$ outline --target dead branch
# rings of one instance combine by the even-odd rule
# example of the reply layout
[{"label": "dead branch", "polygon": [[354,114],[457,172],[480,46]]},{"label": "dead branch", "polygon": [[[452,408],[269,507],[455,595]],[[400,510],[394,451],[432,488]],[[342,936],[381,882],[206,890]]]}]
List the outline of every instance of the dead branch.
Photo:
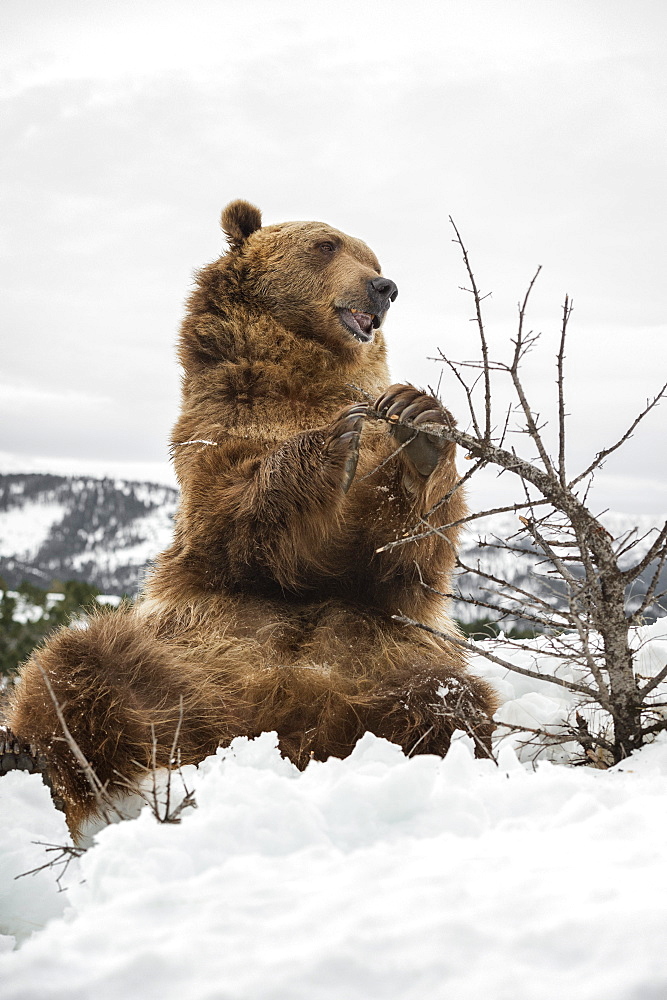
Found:
[{"label": "dead branch", "polygon": [[[479,568],[472,568],[463,563],[461,559],[457,557],[457,565],[465,572],[479,576],[481,578],[508,588],[514,591],[525,599],[525,601],[535,606],[542,607],[550,616],[543,621],[553,623],[553,616],[566,618],[567,621],[570,621],[569,613],[554,608],[540,597],[525,590],[508,581],[502,579],[484,571]],[[511,597],[512,601],[516,598]]]},{"label": "dead branch", "polygon": [[[639,690],[643,700],[667,678],[667,663],[650,681],[649,681]],[[656,707],[654,704],[650,707]]]},{"label": "dead branch", "polygon": [[[483,649],[400,615],[395,618],[478,653],[507,669],[568,688],[600,705],[610,718],[614,739],[579,722],[572,735],[595,765],[620,760],[643,742],[663,722],[652,722],[648,697],[667,677],[667,666],[641,687],[634,671],[634,653],[628,631],[637,614],[628,614],[625,604],[629,586],[656,562],[638,613],[643,614],[652,604],[667,557],[667,523],[641,558],[622,572],[618,559],[626,559],[639,540],[631,536],[616,542],[586,503],[594,471],[629,438],[641,421],[667,395],[667,384],[651,399],[616,443],[600,451],[579,476],[569,477],[566,466],[566,418],[565,363],[568,326],[573,306],[568,295],[563,302],[556,366],[557,460],[551,458],[542,432],[547,423],[531,407],[522,376],[522,362],[540,337],[526,330],[527,306],[540,269],[535,273],[519,306],[518,327],[510,363],[490,360],[480,293],[461,234],[452,220],[456,243],[460,247],[474,302],[482,359],[457,363],[439,353],[465,392],[473,430],[464,432],[453,426],[437,424],[415,426],[409,421],[400,421],[404,426],[459,445],[475,463],[462,479],[467,480],[482,466],[493,466],[516,477],[526,501],[484,511],[436,526],[425,520],[377,550],[382,552],[435,535],[447,538],[446,532],[488,515],[511,511],[527,512],[520,518],[540,558],[542,584],[557,582],[553,604],[481,568],[466,566],[459,557],[458,567],[484,581],[489,599],[448,594],[505,618],[510,615],[544,628],[546,634],[556,634],[566,625],[574,632],[556,655],[564,662],[577,662],[593,681],[588,685],[521,667]],[[491,372],[509,375],[520,425],[510,431],[525,435],[536,450],[536,458],[528,459],[503,443],[509,431],[510,407],[500,434],[493,437]],[[475,390],[481,378],[484,385],[483,418],[476,411]],[[426,517],[445,507],[456,486],[434,504]],[[476,374],[468,378],[462,373],[469,368]],[[504,550],[516,552],[518,547],[507,544]],[[500,547],[488,542],[480,542],[481,547]]]},{"label": "dead branch", "polygon": [[401,615],[392,615],[392,619],[407,625],[414,626],[450,643],[466,649],[470,652],[481,655],[490,661],[509,670],[535,679],[553,684],[584,695],[596,701],[600,700],[601,693],[585,685],[549,674],[525,668],[495,655],[476,644],[443,632],[433,627]]},{"label": "dead branch", "polygon": [[[158,743],[154,725],[151,725],[152,742],[151,751],[151,763],[148,767],[137,761],[134,762],[138,768],[151,776],[151,784],[148,793],[134,782],[130,782],[118,773],[119,782],[127,791],[139,796],[150,809],[155,819],[162,824],[180,823],[181,813],[187,808],[197,808],[194,791],[188,788],[182,771],[179,740],[184,718],[183,695],[179,699],[179,711],[169,758],[169,765],[166,769],[158,767],[157,754]],[[183,787],[184,796],[177,805],[172,807],[171,800],[171,784],[174,772],[178,773]],[[157,777],[159,770],[166,770],[165,801],[160,801]]]},{"label": "dead branch", "polygon": [[44,847],[46,854],[58,852],[57,856],[53,858],[41,865],[15,876],[15,880],[31,875],[50,868],[56,868],[61,865],[61,869],[56,878],[56,882],[60,892],[64,891],[61,885],[61,881],[68,869],[71,863],[85,854],[87,849],[70,845],[54,845],[49,843],[38,841],[33,841],[33,844]]},{"label": "dead branch", "polygon": [[[435,588],[424,580],[420,566],[415,562],[421,584],[425,589],[445,598],[452,599],[466,603],[499,613],[503,618],[512,616],[524,621],[530,622],[541,627],[548,627],[553,626],[553,619],[543,618],[521,610],[515,606],[505,607],[480,600],[479,598],[471,598],[459,593],[445,593]],[[497,582],[498,578],[492,577],[479,571],[479,575]],[[563,613],[563,617],[567,620],[567,615]],[[498,592],[488,589],[492,593]],[[555,615],[559,614],[556,610]]]},{"label": "dead branch", "polygon": [[527,432],[536,446],[544,467],[549,475],[555,475],[554,468],[544,445],[540,431],[527,398],[519,373],[519,368],[521,360],[536,338],[525,338],[523,330],[526,309],[532,290],[541,270],[540,266],[529,284],[528,289],[519,308],[519,322],[514,354],[509,370],[514,387],[525,417]]},{"label": "dead branch", "polygon": [[478,461],[471,467],[467,471],[450,489],[447,493],[436,502],[425,514],[423,520],[427,518],[437,511],[441,507],[447,503],[457,491],[461,489],[466,482],[485,464],[483,461]]},{"label": "dead branch", "polygon": [[564,357],[567,326],[573,307],[566,294],[563,309],[561,329],[561,336],[557,358],[558,415],[558,434],[559,448],[558,473],[561,484],[565,489],[567,483],[565,458],[566,448],[566,442],[564,386]]},{"label": "dead branch", "polygon": [[[443,525],[431,527],[425,531],[395,540],[383,546],[376,549],[377,553],[388,551],[397,546],[420,540],[434,534],[438,534],[455,527],[470,523],[483,517],[499,513],[512,512],[529,508],[549,502],[545,500],[539,500],[534,502],[514,504],[507,506],[489,509],[478,513],[471,513],[460,519]],[[432,433],[430,428],[441,425],[422,424],[422,428],[428,428],[428,434]],[[407,426],[411,425],[409,421],[399,421]]]},{"label": "dead branch", "polygon": [[[357,483],[365,480],[369,478],[397,456],[401,452],[415,440],[417,436],[416,430],[406,441],[401,444],[382,461],[367,473],[365,475],[354,478]],[[457,484],[454,489],[458,488],[460,484]]]},{"label": "dead branch", "polygon": [[457,368],[440,350],[439,352],[440,360],[447,364],[462,387],[466,395],[468,404],[469,412],[475,433],[479,437],[483,437],[477,419],[477,415],[473,401],[473,395],[477,380],[470,386],[465,382]]}]

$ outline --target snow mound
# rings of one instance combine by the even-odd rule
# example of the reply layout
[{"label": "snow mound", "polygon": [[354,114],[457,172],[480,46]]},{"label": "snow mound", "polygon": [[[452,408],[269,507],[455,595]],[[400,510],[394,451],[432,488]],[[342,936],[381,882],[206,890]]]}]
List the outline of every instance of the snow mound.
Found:
[{"label": "snow mound", "polygon": [[2,820],[0,827],[0,952],[6,951],[36,931],[42,928],[51,918],[61,916],[65,909],[67,895],[60,892],[53,870],[43,870],[26,877],[19,876],[43,865],[50,860],[43,844],[71,844],[63,814],[53,808],[49,791],[38,775],[29,775],[25,772],[11,771],[0,779],[0,813]]},{"label": "snow mound", "polygon": [[[66,843],[62,820],[45,800],[45,790],[36,776],[15,773],[0,781],[3,907],[3,934],[23,938],[30,926],[41,929],[14,951],[0,955],[3,1000],[116,1000],[120,996],[184,1000],[435,1000],[460,996],[465,998],[655,1000],[667,991],[667,869],[663,859],[667,822],[667,737],[643,749],[622,767],[604,771],[539,763],[533,771],[521,765],[509,744],[500,749],[499,764],[475,759],[467,736],[456,738],[446,758],[404,755],[400,749],[367,733],[349,759],[313,762],[301,773],[279,755],[273,733],[253,741],[241,738],[183,776],[196,795],[197,808],[184,809],[180,824],[160,824],[146,807],[138,818],[100,830],[93,847],[63,874],[66,893],[58,894],[53,870],[13,882],[12,876],[44,862],[33,839]],[[172,802],[181,784],[172,780]]]}]

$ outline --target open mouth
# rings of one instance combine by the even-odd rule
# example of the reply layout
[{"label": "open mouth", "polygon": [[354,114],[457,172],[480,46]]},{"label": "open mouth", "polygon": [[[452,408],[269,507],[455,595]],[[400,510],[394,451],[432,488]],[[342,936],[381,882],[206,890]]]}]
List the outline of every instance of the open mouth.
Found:
[{"label": "open mouth", "polygon": [[380,320],[376,315],[359,311],[355,309],[339,308],[338,311],[340,319],[352,334],[362,343],[368,343],[372,341],[374,328],[378,328],[380,324]]}]

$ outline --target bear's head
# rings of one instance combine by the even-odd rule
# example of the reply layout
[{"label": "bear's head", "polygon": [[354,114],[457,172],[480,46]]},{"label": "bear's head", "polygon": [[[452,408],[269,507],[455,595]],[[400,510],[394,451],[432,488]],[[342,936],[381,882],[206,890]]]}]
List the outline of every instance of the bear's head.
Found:
[{"label": "bear's head", "polygon": [[221,225],[229,240],[230,251],[226,258],[242,282],[244,296],[248,303],[269,314],[290,332],[320,342],[335,352],[348,355],[371,349],[390,304],[398,296],[395,282],[383,276],[376,256],[363,242],[320,222],[289,222],[262,227],[260,209],[240,199],[229,204],[222,212]]}]

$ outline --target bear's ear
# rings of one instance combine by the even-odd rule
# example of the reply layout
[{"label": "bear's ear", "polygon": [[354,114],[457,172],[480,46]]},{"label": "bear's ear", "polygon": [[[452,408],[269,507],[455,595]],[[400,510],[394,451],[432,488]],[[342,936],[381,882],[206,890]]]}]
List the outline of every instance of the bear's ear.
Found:
[{"label": "bear's ear", "polygon": [[257,207],[244,200],[237,200],[228,204],[224,209],[221,216],[221,226],[227,237],[231,249],[238,249],[252,233],[261,228],[262,224],[261,213]]}]

